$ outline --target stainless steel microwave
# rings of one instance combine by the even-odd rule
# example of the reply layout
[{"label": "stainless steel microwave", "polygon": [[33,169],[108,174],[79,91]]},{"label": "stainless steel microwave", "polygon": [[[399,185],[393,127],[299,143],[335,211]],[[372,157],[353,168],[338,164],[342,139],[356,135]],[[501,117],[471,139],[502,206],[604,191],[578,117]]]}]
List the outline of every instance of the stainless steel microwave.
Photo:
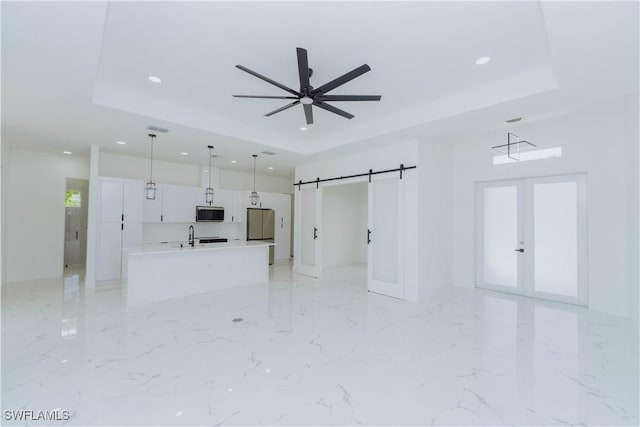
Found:
[{"label": "stainless steel microwave", "polygon": [[196,206],[196,222],[220,222],[224,221],[224,207],[206,206]]}]

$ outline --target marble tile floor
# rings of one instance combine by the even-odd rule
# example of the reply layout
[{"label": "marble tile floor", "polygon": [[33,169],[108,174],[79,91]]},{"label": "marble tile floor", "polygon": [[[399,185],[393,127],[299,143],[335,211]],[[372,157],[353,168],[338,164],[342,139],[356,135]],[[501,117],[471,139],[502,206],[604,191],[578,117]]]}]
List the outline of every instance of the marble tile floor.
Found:
[{"label": "marble tile floor", "polygon": [[124,307],[118,282],[86,290],[75,274],[63,279],[6,284],[2,291],[2,410],[70,410],[71,419],[57,422],[8,421],[3,417],[2,425],[147,425],[638,425],[638,340],[628,320],[591,312],[584,308],[479,290],[445,288],[426,303],[416,304],[366,292],[366,271],[361,265],[337,269],[316,280],[292,274],[289,265],[274,266],[268,286],[251,286],[132,308]]}]

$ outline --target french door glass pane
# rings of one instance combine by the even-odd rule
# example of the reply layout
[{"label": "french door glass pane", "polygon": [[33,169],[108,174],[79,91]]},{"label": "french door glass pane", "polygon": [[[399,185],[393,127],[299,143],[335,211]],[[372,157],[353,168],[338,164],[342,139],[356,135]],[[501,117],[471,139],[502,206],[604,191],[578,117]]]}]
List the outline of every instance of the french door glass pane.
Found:
[{"label": "french door glass pane", "polygon": [[389,283],[398,283],[398,277],[398,199],[398,179],[382,179],[372,181],[373,215],[372,227],[373,233],[372,238],[373,242],[372,251],[372,279]]},{"label": "french door glass pane", "polygon": [[534,184],[534,283],[535,291],[566,296],[576,297],[578,289],[578,270],[577,235],[578,231],[577,216],[577,182],[563,182],[559,183]]},{"label": "french door glass pane", "polygon": [[315,266],[315,244],[314,233],[316,210],[316,189],[310,188],[301,190],[301,260],[301,264],[312,267]]},{"label": "french door glass pane", "polygon": [[484,209],[483,216],[483,250],[484,258],[483,262],[484,282],[486,284],[518,288],[518,254],[515,250],[518,246],[518,186],[503,186],[498,187],[485,188],[483,198]]}]

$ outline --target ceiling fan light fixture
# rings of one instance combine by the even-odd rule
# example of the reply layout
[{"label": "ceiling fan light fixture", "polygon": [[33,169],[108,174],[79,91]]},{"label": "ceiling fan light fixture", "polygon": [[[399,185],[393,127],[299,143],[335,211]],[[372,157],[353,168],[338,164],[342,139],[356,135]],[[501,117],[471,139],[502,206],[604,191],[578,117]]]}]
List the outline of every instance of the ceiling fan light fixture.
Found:
[{"label": "ceiling fan light fixture", "polygon": [[302,126],[304,127],[300,127],[300,130],[303,131],[307,131],[308,129],[309,128]]},{"label": "ceiling fan light fixture", "polygon": [[278,99],[287,100],[289,103],[263,115],[269,117],[293,107],[302,105],[307,126],[314,123],[312,106],[338,115],[347,119],[353,119],[353,115],[330,104],[330,102],[357,101],[380,101],[381,95],[330,95],[329,92],[337,88],[371,70],[366,63],[316,88],[309,83],[312,75],[312,70],[309,66],[307,52],[305,48],[296,48],[300,86],[300,90],[295,90],[243,66],[238,64],[237,68],[287,92],[287,96],[255,95],[232,95],[233,97],[242,98],[269,99]]}]

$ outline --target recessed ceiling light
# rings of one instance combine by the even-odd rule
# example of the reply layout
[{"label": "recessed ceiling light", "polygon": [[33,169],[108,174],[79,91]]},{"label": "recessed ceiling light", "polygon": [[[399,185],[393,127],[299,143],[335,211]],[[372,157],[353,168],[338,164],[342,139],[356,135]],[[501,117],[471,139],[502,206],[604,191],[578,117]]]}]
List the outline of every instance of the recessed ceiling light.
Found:
[{"label": "recessed ceiling light", "polygon": [[487,56],[482,56],[484,57],[481,57],[476,60],[476,64],[479,65],[484,65],[490,62],[491,60],[491,58]]},{"label": "recessed ceiling light", "polygon": [[184,156],[186,156],[190,154],[186,152],[185,152],[181,152],[180,154]]},{"label": "recessed ceiling light", "polygon": [[122,141],[117,141],[116,143],[119,145],[126,145],[126,142]]},{"label": "recessed ceiling light", "polygon": [[63,151],[63,154],[69,155],[73,153],[69,151]]},{"label": "recessed ceiling light", "polygon": [[159,77],[155,76],[149,76],[149,80],[154,83],[161,83],[162,80]]},{"label": "recessed ceiling light", "polygon": [[235,160],[231,160],[230,163],[235,164],[238,162]]},{"label": "recessed ceiling light", "polygon": [[308,128],[306,127],[300,127],[300,130],[303,131],[307,131]]},{"label": "recessed ceiling light", "polygon": [[271,166],[267,168],[270,170],[273,170],[275,168]]},{"label": "recessed ceiling light", "polygon": [[523,117],[514,117],[516,118],[512,118],[505,121],[507,123],[513,123],[518,122],[523,119],[521,118]]},{"label": "recessed ceiling light", "polygon": [[208,170],[203,170],[203,173],[208,173]]}]

